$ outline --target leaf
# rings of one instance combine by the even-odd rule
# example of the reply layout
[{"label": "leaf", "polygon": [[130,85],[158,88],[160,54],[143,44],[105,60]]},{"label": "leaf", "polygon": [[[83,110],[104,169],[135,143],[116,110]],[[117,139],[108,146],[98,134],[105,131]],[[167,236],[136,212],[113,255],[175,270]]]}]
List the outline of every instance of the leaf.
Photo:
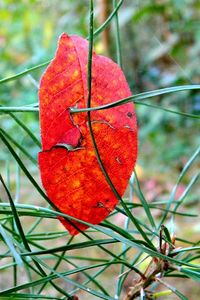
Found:
[{"label": "leaf", "polygon": [[[55,206],[62,212],[89,223],[98,224],[107,217],[117,204],[117,200],[102,173],[94,152],[92,141],[89,133],[87,113],[70,114],[70,108],[74,107],[81,108],[86,108],[88,92],[87,83],[87,70],[88,42],[83,38],[76,36],[69,36],[63,32],[60,38],[56,55],[41,79],[39,94],[42,150],[39,154],[39,164],[42,182],[48,196]],[[135,164],[137,155],[137,124],[133,104],[128,103],[120,106],[105,110],[99,110],[91,113],[92,126],[98,148],[102,161],[120,196],[124,193]],[[118,65],[108,58],[97,55],[93,51],[92,91],[91,106],[104,105],[122,98],[129,97],[131,93],[123,73]],[[67,220],[60,220],[73,236],[81,230],[85,230],[87,226],[74,221],[70,224]]]}]

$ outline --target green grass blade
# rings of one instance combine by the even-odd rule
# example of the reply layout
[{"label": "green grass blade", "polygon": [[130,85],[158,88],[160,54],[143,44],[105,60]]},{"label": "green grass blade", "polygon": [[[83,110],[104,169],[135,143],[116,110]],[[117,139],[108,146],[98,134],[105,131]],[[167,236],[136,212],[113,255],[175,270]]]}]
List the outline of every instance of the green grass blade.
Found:
[{"label": "green grass blade", "polygon": [[50,201],[46,195],[40,187],[27,169],[22,161],[12,147],[8,142],[6,138],[4,136],[2,129],[0,129],[0,135],[1,139],[12,155],[16,161],[19,165],[22,170],[25,174],[26,176],[37,190],[41,195],[42,197],[46,199],[51,206],[53,206],[53,205]]},{"label": "green grass blade", "polygon": [[[3,142],[15,159],[27,177],[30,181],[35,187],[41,195],[54,209],[58,211],[58,209],[49,199],[37,183],[25,166],[17,154],[12,147],[8,142],[2,133],[2,131],[0,128],[0,136]],[[92,227],[92,224],[85,222],[82,221],[75,218],[74,219],[74,221],[75,220],[81,223],[86,224],[88,225],[86,226]],[[69,219],[67,215],[63,214],[61,215],[65,218],[67,217],[66,221],[70,222],[70,220],[73,220],[72,216],[71,218],[70,216]],[[84,235],[88,238],[91,239],[86,233],[81,231],[83,235]],[[104,249],[105,251],[110,253],[111,255],[113,254],[109,251],[105,249]],[[75,226],[74,223],[70,223],[74,226]],[[101,249],[103,249],[101,245]]]},{"label": "green grass blade", "polygon": [[[98,36],[109,24],[114,17],[115,17],[117,13],[124,1],[125,0],[120,0],[113,11],[112,12],[107,19],[93,34],[94,37]],[[89,36],[88,39],[90,38]]]},{"label": "green grass blade", "polygon": [[62,299],[59,297],[60,298],[53,296],[48,296],[36,294],[32,294],[26,293],[28,294],[22,293],[11,293],[3,296],[1,296],[1,300],[7,300],[9,298],[10,300],[21,299],[19,300],[28,299],[46,299],[58,300]]},{"label": "green grass blade", "polygon": [[[55,211],[45,208],[34,207],[36,208],[34,209],[39,209],[42,211],[49,212],[55,215],[72,219],[72,220],[77,221],[81,223],[91,227],[115,240],[125,244],[130,247],[139,249],[143,252],[148,254],[154,257],[158,257],[162,259],[164,259],[176,264],[180,265],[182,264],[194,268],[199,267],[192,264],[188,264],[187,262],[180,260],[175,259],[164,255],[160,253],[142,245],[141,243],[137,243],[137,241],[130,240],[123,237],[118,234],[117,234],[112,230],[103,227],[99,225],[94,225],[83,221],[65,214]],[[112,254],[113,257],[118,257],[113,254],[112,252]],[[29,207],[31,206],[26,206]]]},{"label": "green grass blade", "polygon": [[39,112],[39,108],[37,107],[20,106],[16,107],[6,107],[0,106],[0,113],[4,112],[3,113],[19,112],[32,112],[37,113]]},{"label": "green grass blade", "polygon": [[[105,105],[95,107],[79,108],[81,109],[75,108],[70,108],[70,113],[74,113],[93,111],[107,109],[122,105],[130,102],[134,102],[139,104],[143,104],[139,101],[171,93],[184,91],[187,90],[196,90],[200,89],[200,85],[184,85],[182,86],[177,86],[150,91],[137,94]],[[0,112],[5,112],[3,113],[10,112],[39,112],[39,108],[34,106],[32,107],[27,106],[11,107],[2,107],[4,106],[0,107]],[[199,116],[194,115],[181,112],[177,112],[178,114],[193,118],[199,119]],[[169,112],[174,112],[173,110],[169,110]],[[148,104],[147,105],[152,107],[152,105]],[[154,108],[158,108],[156,105]],[[161,109],[160,105],[159,108]]]},{"label": "green grass blade", "polygon": [[[122,68],[123,68],[122,63],[122,55],[121,46],[120,35],[119,22],[118,17],[118,13],[116,10],[115,16],[115,20],[114,18],[115,24],[115,38],[116,44],[115,42],[116,46],[117,60],[118,65]],[[113,8],[116,9],[117,5],[117,1],[115,0],[113,0]]]},{"label": "green grass blade", "polygon": [[184,192],[177,201],[176,205],[175,203],[174,211],[176,214],[178,207],[179,209],[180,204],[181,206],[185,198],[190,191],[191,189],[196,183],[199,179],[200,175],[200,172],[198,172],[198,173],[194,175],[186,188]]},{"label": "green grass blade", "polygon": [[191,247],[183,248],[179,249],[175,249],[171,254],[172,256],[176,255],[180,253],[185,253],[189,251],[191,252],[192,251],[200,251],[200,246],[195,246]]},{"label": "green grass blade", "polygon": [[[189,90],[198,90],[200,89],[200,85],[184,85],[182,86],[177,86],[166,88],[156,90],[145,92],[130,96],[126,98],[104,105],[96,107],[94,107],[88,108],[90,107],[84,108],[79,108],[81,109],[76,108],[72,108],[70,109],[71,113],[75,113],[84,112],[93,111],[111,108],[124,104],[131,102],[139,101],[148,99],[150,98],[159,96],[171,93],[179,92]],[[1,107],[0,110],[1,112]]]},{"label": "green grass blade", "polygon": [[174,200],[174,199],[178,186],[182,179],[185,175],[192,164],[198,156],[200,152],[200,147],[198,147],[198,148],[188,161],[181,172],[175,185],[171,193],[166,209],[160,222],[159,228],[164,223],[166,219],[168,214],[168,210],[170,209],[171,205]]},{"label": "green grass blade", "polygon": [[[10,203],[11,209],[12,207],[13,214],[17,229],[18,229],[20,237],[26,250],[30,251],[31,253],[31,249],[28,243],[22,227],[19,217],[10,193],[5,184],[1,175],[0,174],[0,179],[7,194]],[[35,257],[33,257],[33,261],[35,265],[41,274],[42,276],[46,276],[46,274],[40,265],[37,261]],[[58,286],[52,282],[50,283],[59,291],[64,295],[69,296],[65,291]]]},{"label": "green grass blade", "polygon": [[27,74],[31,72],[39,69],[48,65],[51,61],[50,59],[49,61],[45,62],[33,67],[19,73],[9,77],[4,78],[0,80],[0,84],[7,83],[7,82],[15,80],[21,77],[26,75]]},{"label": "green grass blade", "polygon": [[8,235],[0,223],[0,233],[4,241],[10,250],[11,254],[12,252],[13,257],[18,265],[23,265],[23,262],[20,255],[19,254],[16,250],[14,245],[13,244],[11,236]]},{"label": "green grass blade", "polygon": [[15,121],[27,134],[39,148],[41,148],[41,144],[40,142],[30,129],[18,118],[11,112],[9,114]]},{"label": "green grass blade", "polygon": [[200,116],[198,115],[186,113],[180,111],[176,111],[171,109],[166,108],[166,107],[155,105],[149,103],[145,103],[140,101],[134,101],[135,104],[146,106],[150,108],[157,109],[165,111],[169,113],[172,113],[178,115],[182,117],[184,117],[200,120]]},{"label": "green grass blade", "polygon": [[103,245],[107,244],[118,243],[118,241],[111,239],[102,239],[100,240],[94,240],[85,242],[77,243],[69,245],[62,246],[58,247],[50,248],[46,250],[39,251],[35,251],[30,253],[23,253],[20,255],[25,256],[38,255],[42,255],[54,253],[64,251],[74,250],[79,249],[83,249],[93,247],[99,245]]},{"label": "green grass blade", "polygon": [[[74,274],[85,271],[86,270],[98,268],[105,265],[105,262],[101,264],[92,265],[90,266],[80,267],[76,269],[64,272],[60,272],[60,273],[55,272],[52,274],[37,280],[28,283],[22,284],[12,288],[10,288],[6,290],[0,291],[0,296],[2,296],[28,288],[31,286],[38,286],[46,282],[51,281],[60,277],[64,279],[66,281],[91,294],[101,298],[102,299],[110,300],[114,300],[114,298],[105,295],[92,289],[85,286],[67,277],[68,276],[72,274]],[[51,270],[45,263],[44,265]],[[72,297],[70,297],[71,299],[72,300]],[[108,264],[107,262],[106,265]]]},{"label": "green grass blade", "polygon": [[156,226],[152,215],[148,204],[141,190],[138,178],[135,170],[134,172],[135,176],[135,180],[138,191],[139,198],[143,207],[145,211],[149,221],[151,225],[154,230],[156,229]]},{"label": "green grass blade", "polygon": [[1,130],[2,132],[6,138],[20,150],[34,165],[37,165],[37,160],[34,159],[29,153],[30,152],[27,152],[25,147],[24,147],[20,144],[14,139],[6,132],[2,129]]}]

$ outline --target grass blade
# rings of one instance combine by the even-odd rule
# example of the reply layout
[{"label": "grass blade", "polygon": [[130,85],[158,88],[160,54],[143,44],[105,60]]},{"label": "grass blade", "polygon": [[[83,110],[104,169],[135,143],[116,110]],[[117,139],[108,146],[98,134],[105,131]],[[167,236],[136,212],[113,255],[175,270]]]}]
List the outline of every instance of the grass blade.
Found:
[{"label": "grass blade", "polygon": [[2,129],[1,130],[5,137],[20,150],[34,165],[37,165],[37,160],[32,157],[21,144],[20,144],[14,139],[6,132]]},{"label": "grass blade", "polygon": [[[118,13],[116,10],[115,17],[115,36],[116,44],[115,42],[116,46],[117,60],[118,65],[122,68],[123,68],[122,65],[122,55],[121,46],[120,37],[119,22],[118,17]],[[117,1],[115,0],[113,0],[113,8],[116,9],[117,5]]]},{"label": "grass blade", "polygon": [[148,204],[141,190],[138,178],[136,172],[137,171],[134,171],[136,184],[137,186],[139,198],[144,209],[151,225],[154,231],[155,228],[156,230],[156,226],[152,215]]},{"label": "grass blade", "polygon": [[[131,102],[134,102],[143,100],[171,93],[179,92],[189,90],[198,90],[200,89],[200,85],[184,85],[182,86],[177,86],[166,88],[150,91],[137,94],[108,104],[96,107],[91,107],[83,108],[77,109],[79,108],[72,108],[70,109],[71,113],[75,113],[92,111],[96,111],[96,110],[112,108],[117,106]],[[0,110],[1,112],[1,107]]]},{"label": "grass blade", "polygon": [[49,61],[47,61],[38,65],[23,71],[19,73],[9,77],[4,78],[0,80],[0,84],[6,83],[10,81],[12,81],[24,76],[29,73],[33,71],[37,70],[48,65],[51,61],[50,59]]},{"label": "grass blade", "polygon": [[40,142],[29,128],[18,118],[11,112],[9,114],[22,129],[24,129],[24,130],[27,134],[39,148],[41,148],[41,144]]},{"label": "grass blade", "polygon": [[175,185],[170,196],[166,209],[160,222],[159,228],[164,223],[166,219],[168,214],[168,210],[170,209],[171,205],[174,200],[174,199],[178,186],[182,179],[185,175],[192,164],[198,156],[200,152],[200,147],[198,147],[198,148],[188,161],[181,172]]}]

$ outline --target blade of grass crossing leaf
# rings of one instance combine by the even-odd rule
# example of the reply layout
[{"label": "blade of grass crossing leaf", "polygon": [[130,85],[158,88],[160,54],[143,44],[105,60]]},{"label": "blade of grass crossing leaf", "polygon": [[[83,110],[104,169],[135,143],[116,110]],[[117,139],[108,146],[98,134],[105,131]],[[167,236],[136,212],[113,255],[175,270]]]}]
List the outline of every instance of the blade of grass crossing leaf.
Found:
[{"label": "blade of grass crossing leaf", "polygon": [[[102,172],[106,179],[116,198],[119,200],[123,207],[127,215],[135,225],[135,221],[131,213],[124,202],[123,201],[120,196],[112,182],[104,166],[100,156],[92,128],[91,117],[91,112],[89,111],[87,112],[88,120],[88,125],[94,149],[96,156],[98,162]],[[90,3],[90,14],[89,35],[89,42],[88,63],[88,81],[87,79],[88,87],[88,92],[87,107],[90,108],[91,106],[91,96],[92,76],[92,60],[93,40],[93,1],[91,0]],[[153,247],[155,247],[153,245],[149,239],[137,223],[137,227],[140,231],[143,236],[144,239]]]},{"label": "blade of grass crossing leaf", "polygon": [[[155,97],[171,93],[189,90],[196,90],[200,89],[200,85],[185,85],[181,86],[177,86],[156,90],[140,93],[135,95],[131,95],[131,96],[108,104],[96,107],[89,107],[80,109],[74,108],[72,108],[70,109],[71,113],[75,113],[92,111],[96,111],[96,110],[112,108],[117,106],[131,102],[139,101],[154,97]],[[1,107],[0,110],[1,112]]]},{"label": "blade of grass crossing leaf", "polygon": [[[17,154],[4,136],[1,129],[0,130],[0,136],[3,142],[10,152],[15,159],[18,164],[25,174],[30,181],[35,187],[44,199],[57,211],[59,211],[57,207],[52,203],[51,203],[49,199],[37,183],[25,166]],[[75,224],[71,222],[71,216],[70,216],[66,218],[66,214],[62,214],[67,221],[72,223],[70,224],[73,225],[78,230],[86,237],[91,240],[92,238],[89,236],[84,232],[78,229],[78,228]],[[106,249],[101,246],[98,246],[102,249],[108,253],[112,255],[111,256],[113,255],[112,252]],[[81,221],[81,220],[74,218],[77,220],[75,221],[81,222],[84,224],[89,224],[89,227],[91,227],[89,223]]]},{"label": "blade of grass crossing leaf", "polygon": [[[0,127],[0,136],[3,142],[9,150],[11,154],[12,154],[16,161],[20,166],[20,167],[23,171],[27,177],[35,187],[37,190],[46,201],[57,211],[59,211],[59,210],[49,199],[37,183],[25,166],[17,154],[4,136],[3,133],[2,129]],[[66,220],[80,232],[84,235],[88,237],[87,234],[78,228],[77,225],[72,222],[71,223],[71,218],[67,219]],[[64,217],[65,219],[65,216]]]},{"label": "blade of grass crossing leaf", "polygon": [[[185,85],[181,86],[178,86],[166,88],[163,89],[150,91],[141,93],[113,102],[112,103],[100,106],[88,108],[83,108],[79,109],[75,108],[71,108],[70,111],[71,113],[75,113],[93,111],[112,108],[117,106],[131,102],[136,102],[134,103],[143,104],[139,102],[139,101],[158,96],[163,95],[170,93],[178,92],[188,90],[196,90],[200,89],[200,85]],[[34,106],[32,107],[24,106],[20,106],[18,107],[0,107],[0,112],[5,112],[3,113],[12,112],[39,112],[39,108]],[[196,115],[188,114],[180,112],[183,114],[188,117],[191,116],[191,118],[199,119],[200,117]],[[173,112],[175,111],[171,111],[169,112]]]}]

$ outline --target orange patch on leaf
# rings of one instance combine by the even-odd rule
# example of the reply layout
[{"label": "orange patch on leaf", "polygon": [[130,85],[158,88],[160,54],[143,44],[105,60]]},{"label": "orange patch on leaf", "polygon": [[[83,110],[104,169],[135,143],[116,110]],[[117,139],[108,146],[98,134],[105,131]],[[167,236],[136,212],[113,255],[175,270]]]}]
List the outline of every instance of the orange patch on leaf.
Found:
[{"label": "orange patch on leaf", "polygon": [[[76,36],[69,36],[64,33],[60,37],[56,56],[46,70],[41,80],[39,93],[41,137],[42,141],[42,150],[39,154],[39,164],[42,182],[49,198],[60,211],[78,219],[94,224],[98,224],[107,217],[117,204],[117,200],[102,173],[95,155],[89,131],[86,113],[70,114],[69,107],[86,108],[88,91],[87,86],[87,70],[88,42],[83,38]],[[110,109],[95,111],[91,113],[92,127],[101,158],[108,174],[121,197],[126,188],[137,158],[137,126],[133,103],[129,103]],[[103,105],[130,96],[131,93],[123,73],[119,66],[108,58],[93,53],[92,84],[92,96],[91,100],[92,106]],[[61,221],[73,236],[78,233],[78,228],[84,230],[88,227],[74,220],[71,224],[62,218]]]}]

